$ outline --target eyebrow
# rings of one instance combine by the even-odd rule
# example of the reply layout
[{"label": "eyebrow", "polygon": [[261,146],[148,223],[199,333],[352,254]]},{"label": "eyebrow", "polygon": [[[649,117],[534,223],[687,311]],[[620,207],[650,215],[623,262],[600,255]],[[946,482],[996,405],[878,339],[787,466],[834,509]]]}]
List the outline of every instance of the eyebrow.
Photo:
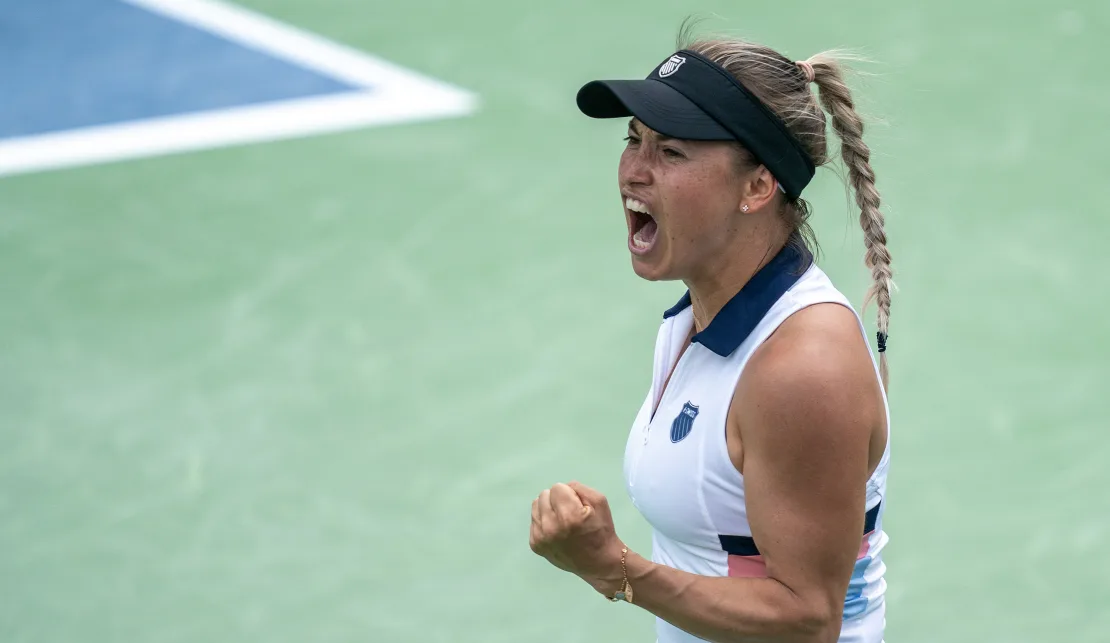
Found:
[{"label": "eyebrow", "polygon": [[[662,134],[662,133],[655,132],[655,139],[661,142],[676,141],[679,140]],[[634,117],[628,122],[628,128],[638,134],[641,134],[637,126],[638,120]]]}]

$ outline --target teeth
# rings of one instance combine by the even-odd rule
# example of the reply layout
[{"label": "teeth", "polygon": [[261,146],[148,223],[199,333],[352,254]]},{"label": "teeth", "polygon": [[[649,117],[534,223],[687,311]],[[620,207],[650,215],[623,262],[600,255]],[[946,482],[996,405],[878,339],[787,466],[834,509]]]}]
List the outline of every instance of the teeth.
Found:
[{"label": "teeth", "polygon": [[630,210],[641,213],[646,214],[650,216],[651,214],[646,204],[631,198],[626,198],[626,207]]}]

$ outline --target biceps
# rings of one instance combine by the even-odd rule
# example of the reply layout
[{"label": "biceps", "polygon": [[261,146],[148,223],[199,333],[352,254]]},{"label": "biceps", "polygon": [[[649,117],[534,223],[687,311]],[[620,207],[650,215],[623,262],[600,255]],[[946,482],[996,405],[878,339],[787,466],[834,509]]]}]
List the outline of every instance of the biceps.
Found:
[{"label": "biceps", "polygon": [[745,454],[745,491],[748,516],[756,544],[762,554],[769,576],[781,582],[801,597],[842,601],[863,536],[866,475],[855,475],[849,472],[866,470],[866,449],[858,456],[809,448],[783,453],[766,453],[764,448],[749,448]]}]

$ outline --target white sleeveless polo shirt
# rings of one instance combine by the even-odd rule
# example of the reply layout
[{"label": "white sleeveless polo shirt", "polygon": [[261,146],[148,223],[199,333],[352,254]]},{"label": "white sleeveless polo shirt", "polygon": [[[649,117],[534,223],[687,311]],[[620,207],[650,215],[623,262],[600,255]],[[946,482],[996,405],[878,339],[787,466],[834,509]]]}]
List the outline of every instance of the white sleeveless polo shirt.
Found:
[{"label": "white sleeveless polo shirt", "polygon": [[[624,461],[625,487],[634,504],[653,527],[653,562],[704,576],[762,577],[767,574],[747,520],[743,477],[730,460],[726,443],[726,420],[736,386],[747,360],[785,319],[805,307],[820,303],[837,303],[852,309],[850,303],[815,264],[798,273],[810,259],[787,246],[746,285],[693,340],[679,360],[664,391],[663,386],[694,322],[689,294],[665,314],[656,342],[652,385],[629,434]],[[890,439],[877,469],[867,482],[865,531],[844,606],[844,619],[839,643],[881,643],[885,624],[885,568],[881,553],[888,539],[881,528],[890,452]],[[690,643],[701,640],[657,618],[658,643]],[[857,313],[861,333],[867,333]]]}]

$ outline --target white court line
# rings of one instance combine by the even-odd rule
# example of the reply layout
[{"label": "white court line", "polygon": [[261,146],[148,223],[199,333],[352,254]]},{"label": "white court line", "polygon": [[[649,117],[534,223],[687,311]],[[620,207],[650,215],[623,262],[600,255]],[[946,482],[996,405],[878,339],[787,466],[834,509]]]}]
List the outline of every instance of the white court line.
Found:
[{"label": "white court line", "polygon": [[129,3],[210,32],[231,41],[352,85],[370,90],[295,99],[0,140],[0,176],[273,140],[372,126],[467,115],[477,109],[476,95],[244,9],[212,0],[122,0]]}]

